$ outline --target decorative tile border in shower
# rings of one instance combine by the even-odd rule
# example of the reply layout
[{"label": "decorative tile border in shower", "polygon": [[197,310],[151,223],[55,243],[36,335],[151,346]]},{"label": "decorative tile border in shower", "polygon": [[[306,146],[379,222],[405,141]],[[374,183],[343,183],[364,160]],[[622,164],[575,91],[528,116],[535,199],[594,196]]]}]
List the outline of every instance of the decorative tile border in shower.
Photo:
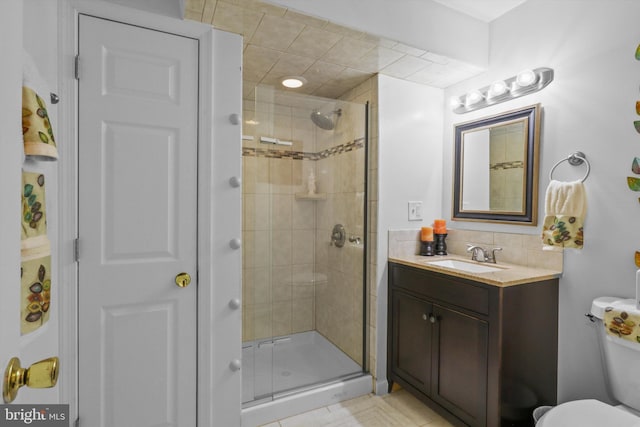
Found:
[{"label": "decorative tile border in shower", "polygon": [[291,158],[295,160],[319,160],[317,153],[313,153],[297,151],[293,151],[270,149],[269,150],[260,148],[242,147],[242,155],[245,156],[252,157],[271,158],[282,159]]},{"label": "decorative tile border in shower", "polygon": [[337,146],[322,151],[318,153],[319,158],[327,158],[332,156],[341,154],[345,152],[349,152],[360,148],[364,148],[364,138],[359,138],[355,140],[346,144],[341,144]]},{"label": "decorative tile border in shower", "polygon": [[364,147],[365,138],[363,137],[347,143],[335,146],[317,153],[287,150],[267,149],[247,147],[243,147],[242,152],[243,156],[253,157],[272,158],[282,159],[291,158],[294,160],[310,160],[315,161],[359,149]]}]

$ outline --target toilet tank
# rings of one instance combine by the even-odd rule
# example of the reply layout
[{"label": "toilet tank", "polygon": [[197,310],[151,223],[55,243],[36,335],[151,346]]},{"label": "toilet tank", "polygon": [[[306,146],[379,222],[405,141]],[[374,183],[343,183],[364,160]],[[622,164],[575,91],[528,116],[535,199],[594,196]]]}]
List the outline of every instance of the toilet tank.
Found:
[{"label": "toilet tank", "polygon": [[621,403],[635,410],[640,412],[640,310],[636,309],[635,299],[623,299],[611,297],[601,297],[594,300],[592,304],[591,312],[598,324],[598,334],[602,352],[602,356],[608,384],[612,397]]}]

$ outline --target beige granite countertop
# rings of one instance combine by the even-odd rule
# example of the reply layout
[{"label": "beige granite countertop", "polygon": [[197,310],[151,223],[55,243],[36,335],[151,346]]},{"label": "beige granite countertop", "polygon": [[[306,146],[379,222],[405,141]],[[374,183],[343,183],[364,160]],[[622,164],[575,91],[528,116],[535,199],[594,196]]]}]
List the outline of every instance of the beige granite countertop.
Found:
[{"label": "beige granite countertop", "polygon": [[[434,256],[407,255],[405,256],[389,257],[388,261],[422,269],[447,274],[453,276],[472,280],[491,285],[503,287],[551,279],[561,277],[562,271],[528,267],[514,264],[502,263],[493,264],[489,263],[479,263],[458,255]],[[500,271],[480,273],[475,273],[429,264],[434,261],[447,260],[447,259],[463,261],[483,265],[500,268]]]}]

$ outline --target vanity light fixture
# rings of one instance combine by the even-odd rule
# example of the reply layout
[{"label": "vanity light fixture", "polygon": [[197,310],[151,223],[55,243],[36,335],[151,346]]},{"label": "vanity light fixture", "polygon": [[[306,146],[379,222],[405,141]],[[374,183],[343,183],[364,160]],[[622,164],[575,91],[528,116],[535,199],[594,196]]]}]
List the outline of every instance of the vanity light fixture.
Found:
[{"label": "vanity light fixture", "polygon": [[547,86],[554,79],[554,71],[550,68],[543,67],[530,70],[523,70],[515,76],[505,80],[496,81],[486,87],[476,90],[471,91],[464,95],[451,98],[450,104],[453,112],[460,114],[479,109],[502,102],[503,102],[536,92]]},{"label": "vanity light fixture", "polygon": [[305,84],[307,83],[307,81],[304,77],[298,76],[286,76],[288,77],[283,77],[281,80],[281,84],[286,87],[289,88],[293,88],[293,89],[301,87]]}]

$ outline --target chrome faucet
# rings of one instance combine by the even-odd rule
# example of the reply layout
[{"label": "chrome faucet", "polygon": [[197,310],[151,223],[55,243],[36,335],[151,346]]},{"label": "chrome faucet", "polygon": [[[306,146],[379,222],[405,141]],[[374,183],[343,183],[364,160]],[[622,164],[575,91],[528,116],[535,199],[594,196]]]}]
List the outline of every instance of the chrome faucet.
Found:
[{"label": "chrome faucet", "polygon": [[472,254],[471,259],[475,261],[484,262],[485,260],[485,249],[479,246],[468,244],[467,247],[467,252],[471,252]]},{"label": "chrome faucet", "polygon": [[467,251],[472,253],[471,259],[475,261],[481,262],[496,263],[496,251],[501,251],[503,248],[497,247],[490,250],[490,251],[482,247],[474,245],[468,244],[467,247]]}]

